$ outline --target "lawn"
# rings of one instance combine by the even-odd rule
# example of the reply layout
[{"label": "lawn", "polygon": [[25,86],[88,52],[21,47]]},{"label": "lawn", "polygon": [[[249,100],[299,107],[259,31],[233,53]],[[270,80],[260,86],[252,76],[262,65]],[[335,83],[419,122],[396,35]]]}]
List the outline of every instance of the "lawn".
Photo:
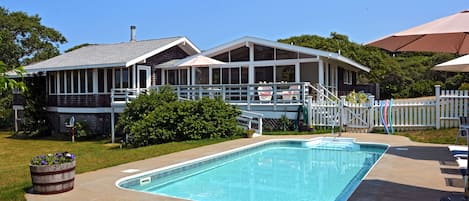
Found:
[{"label": "lawn", "polygon": [[19,139],[11,138],[11,132],[0,132],[0,179],[0,200],[25,200],[24,195],[25,189],[31,188],[31,182],[28,163],[33,156],[51,153],[67,151],[74,153],[77,158],[77,173],[81,173],[130,162],[193,148],[225,141],[231,139],[214,139],[194,141],[177,142],[131,149],[119,149],[118,146],[106,144],[108,141],[103,140],[97,141],[89,141],[72,143],[68,141],[64,141],[49,139]]},{"label": "lawn", "polygon": [[[456,134],[458,130],[458,128],[453,128],[449,129],[445,129],[437,130],[433,129],[427,130],[415,131],[397,132],[396,134],[398,135],[405,136],[409,138],[414,141],[421,142],[429,143],[446,144],[454,144],[456,139]],[[461,138],[458,140],[458,144],[467,144],[466,139],[467,138]]]}]

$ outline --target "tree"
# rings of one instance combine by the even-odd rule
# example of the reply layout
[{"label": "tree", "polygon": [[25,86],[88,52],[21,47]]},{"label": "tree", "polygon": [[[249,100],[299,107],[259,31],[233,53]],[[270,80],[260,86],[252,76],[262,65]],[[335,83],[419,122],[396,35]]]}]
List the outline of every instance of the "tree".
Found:
[{"label": "tree", "polygon": [[[459,76],[429,70],[439,63],[447,61],[456,57],[456,55],[439,53],[432,53],[416,52],[393,54],[374,47],[365,46],[350,41],[348,37],[344,35],[332,32],[328,38],[315,35],[309,35],[295,36],[285,39],[280,39],[277,41],[289,44],[293,44],[301,46],[333,52],[340,52],[340,54],[371,68],[371,72],[361,74],[359,78],[360,82],[367,82],[378,83],[380,86],[380,98],[403,97],[415,97],[421,95],[429,95],[433,90],[431,83],[443,82],[446,89],[457,89],[462,82],[469,82],[469,75]],[[416,92],[420,90],[423,92]]]},{"label": "tree", "polygon": [[83,43],[84,44],[77,45],[66,50],[63,52],[67,53],[80,48],[92,45],[96,45],[95,44]]},{"label": "tree", "polygon": [[59,32],[54,29],[41,24],[41,18],[37,15],[30,16],[23,12],[11,12],[0,6],[0,45],[0,61],[2,61],[8,66],[12,68],[17,66],[24,65],[43,60],[59,55],[60,53],[57,46],[66,42],[66,38]]},{"label": "tree", "polygon": [[[37,15],[30,16],[23,12],[9,12],[6,8],[0,7],[0,94],[0,111],[3,115],[0,115],[0,127],[9,126],[11,123],[11,92],[13,88],[27,89],[25,85],[22,81],[22,75],[25,71],[19,66],[29,64],[47,59],[59,55],[58,45],[66,42],[65,37],[59,32],[54,29],[41,24],[41,18]],[[18,74],[18,78],[13,79],[5,74],[12,72]],[[29,119],[32,121],[41,121],[38,119]],[[37,108],[40,106],[37,105],[30,108]],[[35,105],[40,103],[31,103]]]}]

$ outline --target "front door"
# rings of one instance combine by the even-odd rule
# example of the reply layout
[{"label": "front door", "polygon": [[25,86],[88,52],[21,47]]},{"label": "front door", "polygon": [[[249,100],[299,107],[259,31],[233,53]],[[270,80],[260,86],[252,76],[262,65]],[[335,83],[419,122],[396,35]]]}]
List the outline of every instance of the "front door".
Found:
[{"label": "front door", "polygon": [[137,68],[137,88],[149,88],[151,84],[151,75],[150,66],[146,66],[138,65]]}]

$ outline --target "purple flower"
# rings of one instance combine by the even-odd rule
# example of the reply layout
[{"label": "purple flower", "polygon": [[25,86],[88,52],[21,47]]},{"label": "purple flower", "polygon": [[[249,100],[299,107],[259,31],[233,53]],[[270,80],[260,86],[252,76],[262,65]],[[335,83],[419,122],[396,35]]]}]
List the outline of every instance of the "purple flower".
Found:
[{"label": "purple flower", "polygon": [[47,165],[47,162],[43,160],[41,160],[41,165]]}]

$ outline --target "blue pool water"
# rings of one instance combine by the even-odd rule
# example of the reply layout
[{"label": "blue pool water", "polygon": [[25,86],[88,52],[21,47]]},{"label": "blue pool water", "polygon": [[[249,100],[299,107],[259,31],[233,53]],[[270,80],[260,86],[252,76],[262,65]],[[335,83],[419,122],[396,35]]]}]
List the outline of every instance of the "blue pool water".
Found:
[{"label": "blue pool water", "polygon": [[144,192],[200,201],[290,201],[327,201],[346,200],[351,194],[369,170],[385,151],[387,145],[363,144],[356,144],[350,141],[315,140],[310,142],[302,141],[286,141],[272,142],[192,163],[124,180],[118,183],[120,187]]}]

